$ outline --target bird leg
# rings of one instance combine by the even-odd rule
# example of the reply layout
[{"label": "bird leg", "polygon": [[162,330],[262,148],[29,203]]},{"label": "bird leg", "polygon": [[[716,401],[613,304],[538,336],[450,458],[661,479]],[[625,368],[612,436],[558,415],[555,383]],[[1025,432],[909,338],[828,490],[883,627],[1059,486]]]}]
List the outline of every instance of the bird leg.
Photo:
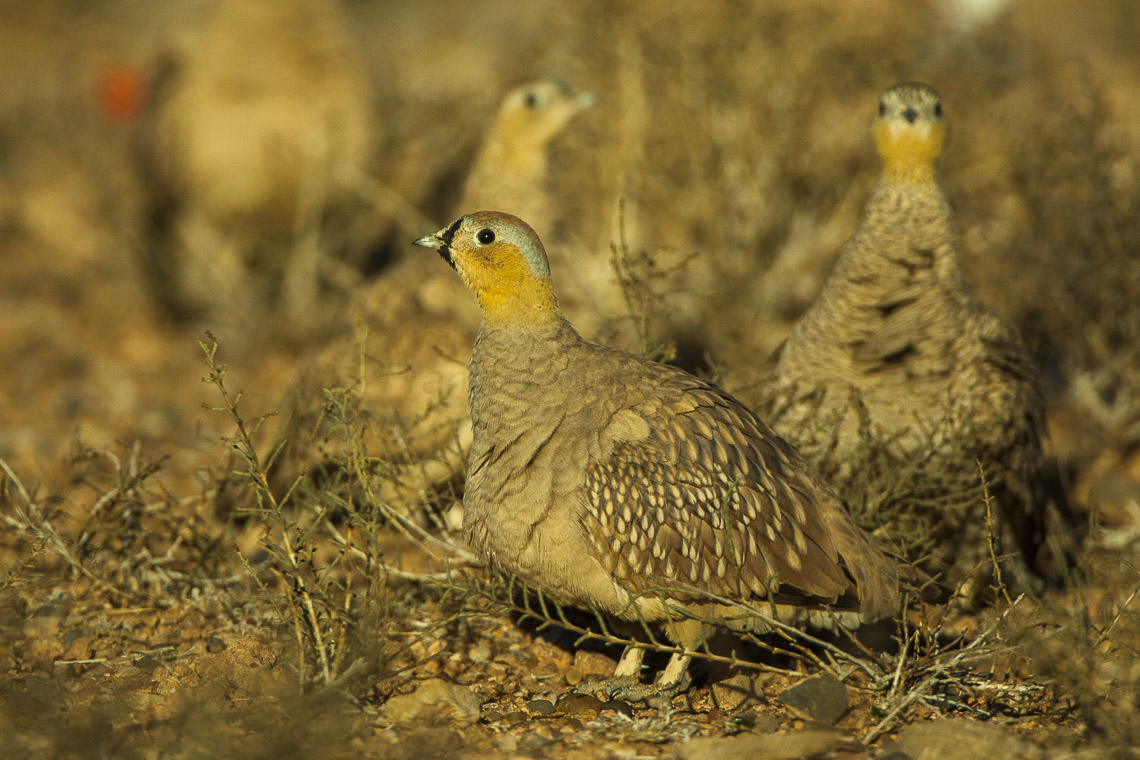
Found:
[{"label": "bird leg", "polygon": [[645,650],[638,647],[627,647],[615,669],[614,675],[609,679],[581,684],[576,690],[589,692],[600,689],[609,699],[623,699],[630,702],[648,702],[661,698],[669,699],[687,689],[691,683],[687,668],[692,658],[691,654],[675,652],[664,669],[652,684],[639,684],[638,676]]},{"label": "bird leg", "polygon": [[633,702],[648,702],[652,705],[657,700],[663,698],[667,700],[686,690],[691,685],[691,680],[686,671],[692,658],[691,654],[676,652],[671,655],[669,662],[653,683],[649,684],[634,683],[630,684],[614,683],[607,688],[607,694],[612,699],[618,698]]},{"label": "bird leg", "polygon": [[645,653],[645,649],[640,647],[632,646],[627,646],[624,651],[616,667],[613,675],[613,679],[623,679],[633,677],[635,684],[639,676]]},{"label": "bird leg", "polygon": [[[654,685],[663,693],[669,690],[673,690],[672,696],[688,687],[690,680],[686,671],[693,657],[689,654],[680,652],[674,652],[665,668],[659,675]],[[683,683],[682,688],[676,688]]]},{"label": "bird leg", "polygon": [[580,683],[573,691],[581,693],[591,693],[598,690],[610,696],[616,689],[638,686],[645,649],[641,647],[631,646],[626,646],[611,678]]}]

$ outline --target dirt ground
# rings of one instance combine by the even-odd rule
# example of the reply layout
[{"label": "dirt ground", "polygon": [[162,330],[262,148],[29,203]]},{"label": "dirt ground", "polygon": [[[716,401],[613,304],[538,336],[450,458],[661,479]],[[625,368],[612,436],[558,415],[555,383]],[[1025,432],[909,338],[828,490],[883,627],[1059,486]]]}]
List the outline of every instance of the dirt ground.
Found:
[{"label": "dirt ground", "polygon": [[[139,111],[167,43],[211,6],[210,1],[0,2],[0,588],[0,754],[6,757],[740,757],[1031,757],[1140,757],[1140,54],[1140,10],[1129,0],[897,4],[879,1],[758,3],[346,1],[349,36],[370,86],[377,133],[367,172],[386,193],[369,197],[378,228],[358,289],[382,278],[410,253],[406,242],[450,221],[461,180],[500,97],[516,83],[556,77],[599,96],[551,146],[552,237],[580,246],[589,265],[608,274],[619,237],[627,250],[625,298],[607,303],[610,330],[594,336],[632,350],[652,346],[688,369],[727,378],[756,369],[821,287],[837,249],[853,229],[878,172],[868,129],[879,90],[904,79],[927,81],[942,91],[952,134],[940,171],[960,229],[964,266],[979,298],[1015,322],[1046,372],[1050,457],[1087,531],[1074,580],[1040,598],[1007,601],[939,629],[939,610],[913,610],[880,644],[788,637],[720,642],[694,664],[694,687],[667,704],[635,705],[571,693],[572,687],[611,671],[623,640],[586,616],[540,609],[473,566],[453,532],[461,482],[437,482],[409,497],[384,485],[396,464],[371,460],[354,447],[352,391],[306,392],[300,382],[330,333],[283,337],[257,322],[234,331],[187,323],[164,313],[146,274],[148,187],[138,171]],[[282,476],[277,447],[296,431],[290,416],[305,403],[342,427],[320,459]],[[309,474],[334,462],[338,476],[326,490]],[[825,696],[796,702],[809,675]],[[344,309],[352,291],[331,298],[330,311]]]}]

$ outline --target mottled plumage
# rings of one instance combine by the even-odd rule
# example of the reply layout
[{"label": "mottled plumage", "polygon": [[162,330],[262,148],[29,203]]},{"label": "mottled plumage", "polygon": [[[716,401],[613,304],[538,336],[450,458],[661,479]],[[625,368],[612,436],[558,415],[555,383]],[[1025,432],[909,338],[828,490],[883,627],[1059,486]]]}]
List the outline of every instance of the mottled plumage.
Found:
[{"label": "mottled plumage", "polygon": [[927,481],[918,488],[933,488],[932,500],[919,504],[922,529],[933,546],[932,566],[956,583],[989,557],[984,500],[977,491],[947,507],[947,488],[967,489],[980,485],[976,461],[983,461],[996,507],[992,516],[999,539],[997,551],[1018,551],[1029,568],[1038,568],[1038,551],[1045,539],[1045,502],[1042,490],[1040,435],[1043,407],[1037,371],[1015,330],[971,297],[960,267],[950,209],[935,179],[934,162],[942,148],[945,129],[938,94],[923,84],[901,84],[884,93],[873,132],[885,169],[858,229],[842,251],[832,275],[816,303],[803,315],[775,356],[769,376],[759,385],[760,407],[775,428],[832,478],[845,496],[858,502],[873,456],[886,457],[889,467],[917,469]]},{"label": "mottled plumage", "polygon": [[[532,229],[514,216],[480,211],[416,243],[439,250],[477,297],[483,316],[471,359],[470,394],[473,440],[464,498],[464,524],[470,545],[493,569],[532,582],[561,602],[595,609],[621,620],[671,621],[665,631],[685,647],[696,647],[708,636],[708,627],[684,620],[676,608],[707,615],[716,607],[701,602],[701,590],[744,603],[771,600],[783,618],[799,622],[812,610],[841,609],[872,620],[891,614],[898,606],[897,570],[867,534],[855,526],[832,491],[803,459],[744,406],[715,386],[682,370],[584,341],[561,315],[553,293],[545,250]],[[685,658],[674,658],[661,685],[676,686],[684,672]],[[627,676],[637,672],[623,657]],[[740,625],[764,628],[757,619]]]}]

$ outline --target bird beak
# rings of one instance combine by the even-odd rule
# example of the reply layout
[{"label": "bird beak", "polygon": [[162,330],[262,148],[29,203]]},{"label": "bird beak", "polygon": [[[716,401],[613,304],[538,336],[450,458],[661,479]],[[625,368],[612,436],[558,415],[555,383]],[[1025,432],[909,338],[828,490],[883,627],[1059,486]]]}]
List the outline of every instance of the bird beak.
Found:
[{"label": "bird beak", "polygon": [[437,251],[447,264],[456,270],[456,267],[448,243],[449,236],[447,234],[453,228],[446,228],[433,234],[423,236],[413,241],[413,245],[432,249]]},{"label": "bird beak", "polygon": [[413,241],[412,245],[433,249],[439,251],[444,245],[444,241],[438,236],[438,232],[433,234],[425,235]]}]

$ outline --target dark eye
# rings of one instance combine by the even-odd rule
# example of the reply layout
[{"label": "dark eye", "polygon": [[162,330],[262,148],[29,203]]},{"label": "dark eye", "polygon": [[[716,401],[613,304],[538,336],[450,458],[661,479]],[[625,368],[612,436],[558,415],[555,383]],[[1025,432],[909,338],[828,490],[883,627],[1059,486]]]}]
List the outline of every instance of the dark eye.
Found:
[{"label": "dark eye", "polygon": [[933,111],[935,117],[942,117],[942,110],[940,102],[936,102]]},{"label": "dark eye", "polygon": [[495,232],[487,228],[477,231],[475,238],[480,245],[486,245],[492,243],[496,238]]},{"label": "dark eye", "polygon": [[527,107],[532,109],[536,108],[539,104],[539,97],[537,93],[533,92],[527,92],[525,99],[525,103]]}]

